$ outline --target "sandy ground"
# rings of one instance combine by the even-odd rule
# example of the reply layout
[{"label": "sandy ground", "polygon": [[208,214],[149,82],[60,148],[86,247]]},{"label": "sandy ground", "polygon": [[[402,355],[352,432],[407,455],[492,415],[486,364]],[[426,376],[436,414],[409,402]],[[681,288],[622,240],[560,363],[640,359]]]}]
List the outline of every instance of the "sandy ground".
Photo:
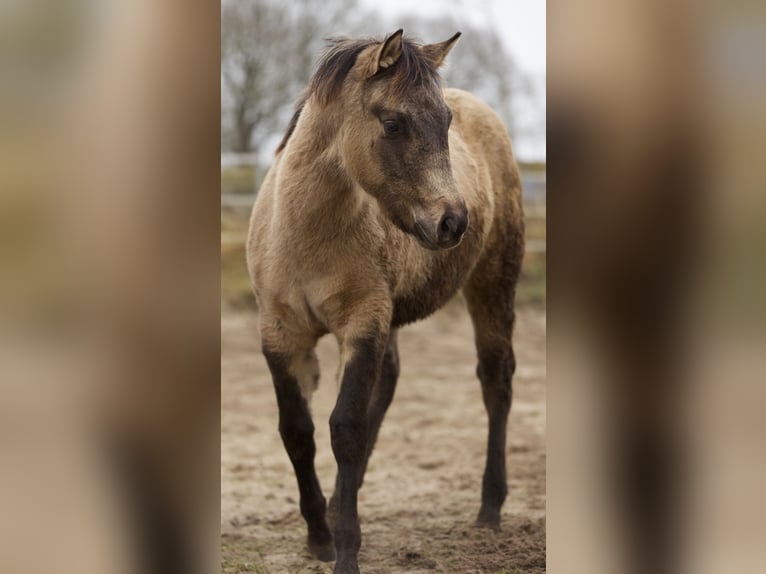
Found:
[{"label": "sandy ground", "polygon": [[[363,537],[359,563],[364,574],[471,573],[543,573],[545,567],[545,316],[542,310],[523,309],[518,312],[515,340],[517,363],[508,445],[509,496],[503,510],[501,531],[497,533],[472,526],[479,504],[486,438],[486,418],[476,373],[471,321],[459,299],[426,321],[401,329],[399,336],[401,372],[396,396],[385,421],[358,500]],[[222,559],[224,574],[249,572],[274,574],[332,573],[332,564],[311,560],[305,549],[305,527],[299,512],[296,480],[277,431],[278,411],[267,368],[259,349],[256,314],[230,311],[222,315],[222,395],[221,474]],[[324,337],[317,348],[323,375],[312,402],[317,444],[317,472],[328,500],[334,481],[335,465],[330,445],[328,422],[337,390],[338,351],[334,338]]]}]

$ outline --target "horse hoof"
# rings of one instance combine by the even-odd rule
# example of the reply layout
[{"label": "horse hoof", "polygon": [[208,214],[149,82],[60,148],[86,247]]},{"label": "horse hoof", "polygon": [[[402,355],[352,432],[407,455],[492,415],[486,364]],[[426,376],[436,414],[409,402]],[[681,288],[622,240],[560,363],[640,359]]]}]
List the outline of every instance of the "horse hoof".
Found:
[{"label": "horse hoof", "polygon": [[325,544],[308,544],[308,550],[313,557],[319,561],[328,562],[335,560],[336,556],[333,541]]},{"label": "horse hoof", "polygon": [[480,511],[476,521],[476,526],[482,528],[488,528],[496,531],[500,530],[500,515],[499,510],[494,510],[482,508]]}]

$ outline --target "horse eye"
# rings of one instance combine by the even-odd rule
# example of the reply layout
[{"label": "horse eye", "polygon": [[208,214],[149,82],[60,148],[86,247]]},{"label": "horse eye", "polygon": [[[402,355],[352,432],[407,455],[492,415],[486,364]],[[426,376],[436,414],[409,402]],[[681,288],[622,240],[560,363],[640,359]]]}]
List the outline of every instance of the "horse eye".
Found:
[{"label": "horse eye", "polygon": [[392,136],[397,135],[401,132],[401,127],[399,122],[395,120],[387,120],[383,122],[385,134],[388,136]]}]

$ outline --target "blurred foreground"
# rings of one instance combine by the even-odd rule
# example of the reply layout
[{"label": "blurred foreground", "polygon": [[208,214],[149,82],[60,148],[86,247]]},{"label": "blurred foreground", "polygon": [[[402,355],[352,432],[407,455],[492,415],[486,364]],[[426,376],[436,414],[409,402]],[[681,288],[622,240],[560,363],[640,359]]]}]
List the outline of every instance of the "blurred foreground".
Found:
[{"label": "blurred foreground", "polygon": [[137,0],[90,3],[63,0],[2,3],[0,29],[5,49],[0,67],[0,229],[3,270],[0,285],[0,572],[76,574],[213,572],[217,566],[219,472],[219,268],[218,264],[219,10],[217,3]]},{"label": "blurred foreground", "polygon": [[548,244],[549,248],[548,527],[550,572],[573,574],[763,572],[766,527],[764,437],[764,326],[764,179],[761,158],[766,131],[766,79],[762,67],[765,10],[752,3],[639,2],[628,0],[582,0],[548,7]]}]

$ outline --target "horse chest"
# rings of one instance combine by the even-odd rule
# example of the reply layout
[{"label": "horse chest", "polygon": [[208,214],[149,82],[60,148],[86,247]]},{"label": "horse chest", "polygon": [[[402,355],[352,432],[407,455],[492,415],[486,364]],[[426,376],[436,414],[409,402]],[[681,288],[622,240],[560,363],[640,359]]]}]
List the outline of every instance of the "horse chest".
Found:
[{"label": "horse chest", "polygon": [[394,300],[394,307],[392,325],[396,327],[411,323],[424,318],[430,315],[444,305],[453,294],[457,292],[458,288],[445,283],[441,283],[434,288],[429,285],[417,290],[410,294],[404,295],[399,297]]},{"label": "horse chest", "polygon": [[457,252],[435,257],[433,262],[423,274],[419,281],[414,282],[395,294],[393,302],[394,306],[392,322],[393,326],[399,326],[425,318],[446,304],[462,287],[473,265],[473,258],[464,252]]}]

